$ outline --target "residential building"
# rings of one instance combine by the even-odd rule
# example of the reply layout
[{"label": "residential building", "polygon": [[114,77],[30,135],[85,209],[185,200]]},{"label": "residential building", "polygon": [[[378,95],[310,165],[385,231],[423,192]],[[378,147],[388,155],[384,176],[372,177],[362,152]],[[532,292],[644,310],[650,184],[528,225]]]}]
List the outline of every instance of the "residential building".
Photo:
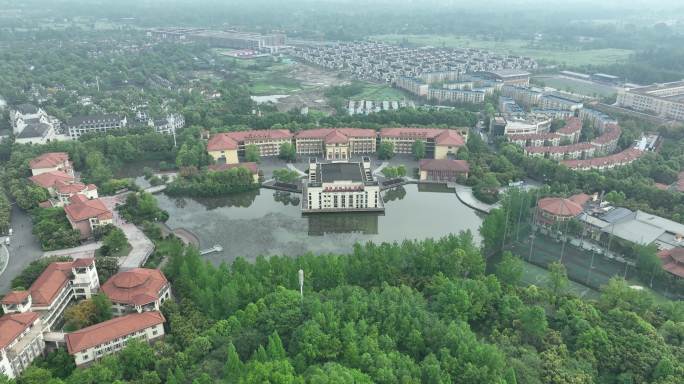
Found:
[{"label": "residential building", "polygon": [[376,132],[372,129],[348,128],[321,128],[321,129],[302,130],[295,135],[295,140],[296,150],[298,155],[324,155],[326,160],[347,160],[352,156],[372,153],[376,152]]},{"label": "residential building", "polygon": [[548,158],[559,161],[561,160],[576,159],[586,159],[594,156],[595,148],[592,144],[584,142],[575,144],[560,146],[525,147],[524,152],[527,156]]},{"label": "residential building", "polygon": [[397,79],[395,83],[395,87],[406,90],[420,97],[428,97],[429,84],[424,82],[419,79],[408,77],[404,77],[402,76]]},{"label": "residential building", "polygon": [[73,117],[67,121],[66,125],[69,136],[73,139],[76,139],[82,135],[88,133],[105,133],[111,130],[125,128],[127,125],[127,121],[126,117],[113,114],[107,114],[105,115],[77,116]]},{"label": "residential building", "polygon": [[23,312],[6,314],[0,317],[0,376],[4,375],[11,379],[17,378],[32,362],[35,358],[42,354],[44,347],[41,319],[38,313],[32,312]]},{"label": "residential building", "polygon": [[455,182],[460,177],[468,178],[469,166],[468,162],[463,160],[443,159],[422,159],[419,164],[420,182]]},{"label": "residential building", "polygon": [[582,126],[582,121],[575,117],[571,117],[566,119],[566,125],[555,132],[562,139],[560,140],[572,144],[578,143],[581,136]]},{"label": "residential building", "polygon": [[74,173],[73,167],[69,159],[69,155],[65,152],[49,152],[40,155],[29,162],[29,166],[33,176],[35,176],[45,172],[60,171],[65,173],[73,177]]},{"label": "residential building", "polygon": [[182,114],[170,114],[165,117],[158,119],[154,120],[153,123],[154,128],[157,133],[166,134],[174,134],[185,126],[185,120]]},{"label": "residential building", "polygon": [[434,100],[439,102],[462,103],[483,103],[486,95],[484,91],[451,89],[441,88],[429,88],[427,96],[428,100]]},{"label": "residential building", "polygon": [[73,228],[79,231],[81,235],[81,239],[87,239],[92,237],[95,228],[113,223],[113,213],[107,208],[103,202],[98,199],[89,199],[85,196],[81,194],[75,194],[69,198],[69,203],[64,209],[68,220]]},{"label": "residential building", "polygon": [[677,81],[675,82],[665,83],[633,88],[622,88],[618,90],[617,105],[621,107],[659,116],[667,119],[671,119],[680,121],[684,121],[684,81]]},{"label": "residential building", "polygon": [[524,106],[529,107],[536,105],[538,105],[540,100],[543,95],[543,90],[539,88],[533,87],[524,87],[513,85],[504,85],[501,90],[502,96],[508,97],[512,99],[517,103]]},{"label": "residential building", "polygon": [[578,160],[563,160],[561,163],[571,169],[584,171],[589,170],[599,170],[599,171],[629,164],[640,158],[645,152],[635,148],[627,148],[621,152],[607,156]]},{"label": "residential building", "polygon": [[94,258],[83,258],[67,262],[55,262],[48,265],[27,291],[13,291],[0,300],[4,313],[21,313],[34,312],[39,314],[41,318],[42,330],[50,331],[55,322],[62,317],[65,308],[72,300],[89,298],[96,293],[100,285]]},{"label": "residential building", "polygon": [[164,337],[164,327],[165,317],[158,311],[148,311],[139,313],[134,313],[119,317],[66,334],[65,339],[68,353],[73,356],[77,367],[87,365],[105,356],[119,351],[124,348],[129,341],[136,340],[151,342]]},{"label": "residential building", "polygon": [[366,157],[363,162],[351,162],[317,163],[315,159],[310,159],[308,182],[305,183],[303,190],[302,209],[303,213],[326,212],[357,211],[385,212],[379,185],[373,178],[370,166],[370,159]]},{"label": "residential building", "polygon": [[553,109],[575,111],[581,109],[583,106],[583,102],[581,98],[566,93],[556,92],[552,92],[542,95],[539,99],[537,105],[544,109],[555,110]]},{"label": "residential building", "polygon": [[561,136],[555,133],[551,133],[545,132],[546,133],[525,134],[521,134],[507,135],[507,139],[512,143],[516,144],[522,147],[533,147],[556,146],[560,145]]},{"label": "residential building", "polygon": [[11,109],[10,110],[10,120],[15,138],[16,143],[29,144],[43,144],[55,140],[57,136],[57,128],[58,120],[50,116],[42,109],[30,104],[23,104]]},{"label": "residential building", "polygon": [[425,142],[426,152],[426,158],[444,159],[450,156],[455,156],[459,149],[464,146],[467,139],[467,130],[444,129],[434,128],[385,128],[380,131],[380,141],[393,143],[394,153],[408,154],[412,153],[413,144],[419,140]]},{"label": "residential building", "polygon": [[32,182],[37,185],[47,189],[52,199],[49,200],[50,206],[63,206],[70,203],[70,198],[77,194],[83,195],[88,199],[98,199],[97,187],[93,184],[86,185],[76,181],[73,177],[61,171],[52,171],[29,177]]},{"label": "residential building", "polygon": [[156,269],[137,268],[117,273],[109,279],[102,285],[101,290],[112,302],[112,308],[114,316],[120,316],[135,312],[140,313],[146,311],[159,311],[162,303],[171,298],[170,284],[162,272]]}]

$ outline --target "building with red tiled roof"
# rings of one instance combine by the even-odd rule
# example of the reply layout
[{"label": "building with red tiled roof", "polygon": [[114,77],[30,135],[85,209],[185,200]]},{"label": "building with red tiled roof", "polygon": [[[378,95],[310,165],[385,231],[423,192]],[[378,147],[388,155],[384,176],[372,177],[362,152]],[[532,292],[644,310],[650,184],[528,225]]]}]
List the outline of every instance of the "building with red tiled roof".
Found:
[{"label": "building with red tiled roof", "polygon": [[560,146],[532,147],[527,147],[523,150],[527,156],[538,157],[548,158],[556,160],[573,159],[580,159],[592,157],[596,149],[589,143],[584,142],[575,144]]},{"label": "building with red tiled roof", "polygon": [[540,147],[549,145],[553,146],[557,146],[560,144],[561,136],[555,133],[543,132],[545,133],[525,134],[515,134],[507,135],[508,140],[513,143],[522,147]]},{"label": "building with red tiled roof", "polygon": [[171,297],[170,285],[163,273],[155,269],[136,268],[126,271],[117,273],[104,283],[101,288],[102,292],[111,300],[113,307],[113,313],[117,316],[133,312],[154,311],[158,311],[162,303]]},{"label": "building with red tiled roof", "polygon": [[620,127],[616,124],[606,124],[602,134],[591,141],[591,144],[596,147],[597,153],[604,154],[610,153],[614,151],[617,147],[618,142],[621,135],[621,131]]},{"label": "building with red tiled roof", "polygon": [[34,176],[47,172],[57,171],[61,171],[73,176],[74,172],[67,153],[63,152],[47,152],[33,159],[29,162],[29,166],[31,169],[33,177]]},{"label": "building with red tiled roof", "polygon": [[255,145],[259,150],[261,157],[276,156],[280,154],[280,146],[284,143],[292,143],[293,134],[288,130],[282,129],[278,130],[259,130],[241,131],[221,133],[213,135],[209,140],[207,144],[207,152],[219,163],[238,163],[238,155],[244,155],[245,148],[250,145]]},{"label": "building with red tiled roof", "polygon": [[6,295],[0,302],[5,313],[21,313],[29,311],[40,313],[44,328],[49,329],[62,314],[68,303],[76,298],[88,298],[99,289],[99,279],[93,258],[84,258],[72,261],[51,263],[46,268],[26,291],[14,291]]},{"label": "building with red tiled roof", "polygon": [[89,199],[80,193],[69,197],[69,203],[64,209],[67,217],[72,227],[81,233],[81,239],[91,238],[93,230],[97,227],[113,223],[113,213],[107,208],[103,202],[98,199]]},{"label": "building with red tiled roof", "polygon": [[424,159],[419,162],[420,181],[443,182],[455,182],[460,177],[468,178],[469,166],[468,162],[464,160],[442,159]]},{"label": "building with red tiled roof", "polygon": [[295,142],[296,150],[298,155],[323,155],[328,160],[347,160],[353,155],[358,155],[372,153],[376,152],[376,132],[372,129],[348,128],[320,128],[318,129],[305,130],[298,132],[295,136]]},{"label": "building with red tiled roof", "polygon": [[16,313],[6,314],[0,317],[0,373],[11,379],[18,377],[31,363],[35,358],[41,355],[45,347],[43,339],[41,320],[39,314],[34,312],[24,312],[22,313]]},{"label": "building with red tiled roof", "polygon": [[581,205],[574,201],[566,198],[552,197],[547,197],[539,200],[537,204],[538,211],[537,216],[537,222],[543,225],[552,225],[561,222],[569,221],[582,213],[583,209]]},{"label": "building with red tiled roof", "polygon": [[607,156],[593,158],[580,160],[565,160],[560,163],[571,169],[578,170],[590,170],[594,169],[599,170],[610,169],[615,167],[629,164],[638,159],[645,153],[637,148],[629,148],[621,152]]},{"label": "building with red tiled roof", "polygon": [[54,192],[55,186],[58,182],[66,184],[74,182],[74,176],[62,171],[49,171],[47,172],[39,173],[38,175],[30,176],[29,179],[31,181],[35,184],[39,186],[47,189],[52,193]]},{"label": "building with red tiled roof", "polygon": [[128,341],[133,339],[151,342],[164,336],[164,326],[165,318],[158,310],[149,312],[135,313],[119,317],[66,334],[65,339],[68,353],[73,356],[77,366],[86,365],[107,355],[115,353],[124,348]]},{"label": "building with red tiled roof", "polygon": [[566,125],[555,132],[560,137],[567,140],[572,144],[578,143],[581,135],[582,126],[582,122],[579,118],[575,117],[571,117],[566,120]]},{"label": "building with red tiled roof", "polygon": [[658,252],[658,256],[662,263],[662,268],[669,273],[679,278],[684,278],[684,248],[679,247]]},{"label": "building with red tiled roof", "polygon": [[414,143],[419,140],[425,142],[426,154],[426,158],[445,159],[450,155],[455,155],[460,148],[464,146],[467,140],[467,130],[463,129],[456,130],[452,129],[428,128],[385,128],[380,130],[380,141],[392,143],[395,153],[403,153],[408,154],[412,153]]}]

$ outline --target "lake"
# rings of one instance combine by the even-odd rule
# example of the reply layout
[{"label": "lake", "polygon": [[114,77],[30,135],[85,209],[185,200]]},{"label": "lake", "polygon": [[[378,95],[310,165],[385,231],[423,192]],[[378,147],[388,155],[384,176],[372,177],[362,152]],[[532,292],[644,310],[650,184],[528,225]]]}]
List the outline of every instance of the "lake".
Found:
[{"label": "lake", "polygon": [[316,214],[302,217],[299,205],[300,195],[264,189],[218,198],[173,198],[163,194],[156,196],[161,208],[169,211],[170,217],[167,223],[172,229],[183,228],[197,234],[202,249],[220,244],[224,251],[204,256],[216,264],[222,261],[230,262],[240,255],[251,261],[259,255],[284,255],[295,256],[310,252],[317,254],[332,253],[349,253],[356,242],[392,242],[407,239],[439,238],[450,233],[470,230],[479,244],[480,238],[478,231],[482,218],[458,200],[453,191],[437,185],[418,185],[412,184],[383,192],[386,211],[384,215],[361,213]]}]

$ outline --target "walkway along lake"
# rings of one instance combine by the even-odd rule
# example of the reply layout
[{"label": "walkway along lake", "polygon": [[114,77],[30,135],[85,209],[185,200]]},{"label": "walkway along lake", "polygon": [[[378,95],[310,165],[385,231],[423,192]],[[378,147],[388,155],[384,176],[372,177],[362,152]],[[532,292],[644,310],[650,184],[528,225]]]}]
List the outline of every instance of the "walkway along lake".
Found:
[{"label": "walkway along lake", "polygon": [[260,255],[284,255],[295,256],[311,252],[316,254],[331,253],[349,253],[355,243],[372,241],[376,243],[441,237],[451,233],[470,230],[478,244],[480,240],[478,230],[483,218],[459,201],[452,190],[436,185],[407,185],[383,192],[386,208],[386,215],[350,213],[319,214],[302,217],[299,205],[300,195],[286,193],[265,189],[218,198],[203,199],[183,198],[172,198],[163,194],[156,195],[160,206],[169,212],[170,217],[167,223],[170,228],[184,228],[199,236],[201,250],[217,244],[223,246],[223,251],[206,255],[207,259],[215,263],[226,261],[230,262],[240,255],[251,261]]}]

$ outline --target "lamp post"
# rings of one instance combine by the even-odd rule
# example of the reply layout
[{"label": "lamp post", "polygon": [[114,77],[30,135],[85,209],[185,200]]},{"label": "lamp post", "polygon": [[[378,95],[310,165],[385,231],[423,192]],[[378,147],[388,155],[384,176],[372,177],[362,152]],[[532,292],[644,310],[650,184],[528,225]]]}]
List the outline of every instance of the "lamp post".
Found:
[{"label": "lamp post", "polygon": [[303,294],[304,276],[304,272],[301,268],[298,272],[298,276],[300,288],[300,295],[303,302]]}]

